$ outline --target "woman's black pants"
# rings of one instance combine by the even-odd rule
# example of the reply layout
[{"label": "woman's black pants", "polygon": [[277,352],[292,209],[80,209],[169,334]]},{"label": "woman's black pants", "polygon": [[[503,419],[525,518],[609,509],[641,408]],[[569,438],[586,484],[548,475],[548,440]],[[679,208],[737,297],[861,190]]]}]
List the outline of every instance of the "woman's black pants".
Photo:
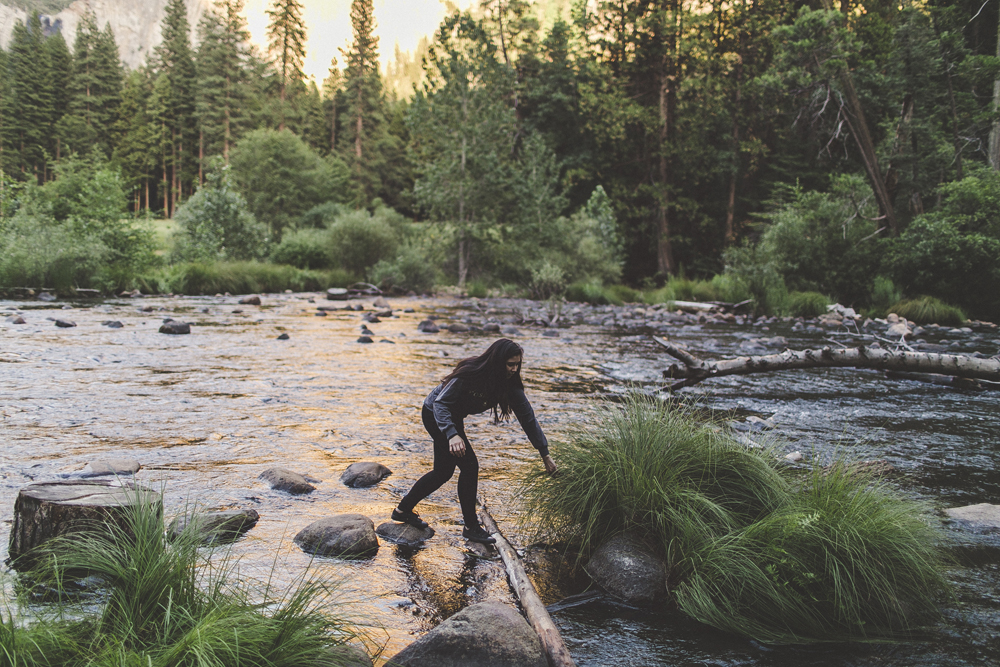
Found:
[{"label": "woman's black pants", "polygon": [[413,511],[416,505],[447,482],[452,476],[456,467],[460,470],[458,482],[458,493],[465,525],[471,527],[478,525],[475,505],[478,485],[478,461],[476,455],[464,433],[459,433],[466,445],[465,456],[457,457],[450,452],[448,440],[438,427],[431,410],[425,407],[421,410],[423,424],[433,440],[434,461],[432,470],[420,478],[399,504],[399,509],[405,511]]}]

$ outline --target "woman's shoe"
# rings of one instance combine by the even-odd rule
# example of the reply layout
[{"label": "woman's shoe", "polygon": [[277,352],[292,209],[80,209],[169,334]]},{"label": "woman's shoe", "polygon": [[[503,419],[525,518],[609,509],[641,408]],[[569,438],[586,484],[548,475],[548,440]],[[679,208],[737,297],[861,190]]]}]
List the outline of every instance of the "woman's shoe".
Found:
[{"label": "woman's shoe", "polygon": [[391,516],[392,520],[410,525],[420,529],[426,529],[429,524],[421,519],[414,511],[404,511],[397,508],[392,511]]},{"label": "woman's shoe", "polygon": [[493,544],[496,540],[479,525],[478,524],[470,528],[467,525],[463,530],[463,537],[469,540],[485,544]]}]

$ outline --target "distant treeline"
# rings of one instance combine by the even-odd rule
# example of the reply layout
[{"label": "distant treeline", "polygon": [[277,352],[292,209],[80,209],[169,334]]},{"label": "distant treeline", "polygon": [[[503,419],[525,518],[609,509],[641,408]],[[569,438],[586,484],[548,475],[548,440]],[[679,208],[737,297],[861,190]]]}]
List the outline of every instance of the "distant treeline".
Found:
[{"label": "distant treeline", "polygon": [[[124,71],[112,33],[88,15],[79,24],[71,54],[61,33],[45,37],[37,14],[15,28],[8,50],[0,56],[0,163],[6,176],[43,182],[57,177],[64,156],[99,154],[122,173],[133,211],[152,209],[169,216],[205,182],[214,160],[227,164],[239,139],[261,129],[289,130],[339,176],[334,201],[356,208],[388,206],[412,219],[447,222],[453,230],[458,277],[488,276],[532,239],[543,246],[566,230],[552,222],[582,210],[601,185],[614,214],[599,238],[608,252],[625,258],[623,279],[633,284],[673,275],[710,276],[731,266],[770,265],[792,289],[812,289],[860,303],[870,302],[875,277],[892,278],[906,291],[933,292],[933,279],[920,278],[906,233],[917,223],[921,239],[949,247],[951,235],[987,253],[1000,236],[993,227],[948,216],[969,207],[951,196],[971,189],[990,202],[995,181],[986,171],[995,121],[994,83],[1000,75],[997,47],[998,7],[975,0],[905,4],[843,0],[835,7],[780,0],[699,3],[640,0],[574,2],[571,14],[543,27],[531,3],[520,0],[489,0],[445,18],[423,58],[423,78],[413,95],[400,99],[380,73],[371,0],[353,0],[350,11],[354,35],[320,86],[304,77],[305,32],[297,0],[273,0],[267,54],[250,46],[240,0],[217,0],[198,26],[198,48],[191,47],[184,0],[170,0],[162,26],[163,40],[146,67]],[[788,266],[789,257],[749,245],[782,220],[810,237],[840,241],[812,266]],[[276,242],[298,218],[279,212],[264,222]],[[799,212],[825,201],[831,212],[814,232]],[[847,287],[816,272],[818,266],[855,276]],[[1000,271],[989,263],[969,268],[973,275]]]}]

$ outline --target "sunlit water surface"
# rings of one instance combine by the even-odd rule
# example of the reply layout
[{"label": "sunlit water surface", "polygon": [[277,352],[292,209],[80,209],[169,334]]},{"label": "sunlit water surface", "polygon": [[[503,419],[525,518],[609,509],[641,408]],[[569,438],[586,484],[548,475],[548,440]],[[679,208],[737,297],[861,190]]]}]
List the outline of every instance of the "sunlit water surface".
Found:
[{"label": "sunlit water surface", "polygon": [[[384,542],[375,558],[353,562],[309,557],[291,541],[295,534],[313,521],[339,513],[362,513],[381,524],[409,486],[431,466],[432,449],[418,417],[422,398],[459,359],[482,351],[496,333],[418,333],[417,323],[431,314],[443,323],[511,318],[531,307],[527,302],[392,298],[395,316],[372,325],[374,344],[358,344],[362,312],[340,310],[317,317],[317,305],[337,305],[310,294],[265,295],[263,307],[238,305],[235,297],[151,298],[75,304],[0,301],[0,313],[19,309],[27,324],[0,323],[0,406],[5,444],[0,452],[0,557],[5,557],[14,500],[22,485],[78,473],[89,460],[125,456],[141,461],[140,480],[163,491],[168,516],[194,505],[207,509],[254,508],[261,522],[232,547],[244,573],[290,587],[310,568],[314,575],[341,580],[353,614],[369,620],[386,658],[460,608],[489,598],[513,602],[498,560],[478,557],[462,538],[454,480],[419,506],[438,534],[418,550]],[[747,416],[773,419],[782,448],[822,458],[837,450],[892,462],[904,489],[941,507],[1000,501],[1000,413],[995,392],[966,392],[912,382],[887,380],[875,372],[824,370],[719,378],[684,391],[743,425]],[[977,560],[952,570],[958,597],[945,607],[944,621],[921,642],[868,646],[768,647],[704,627],[675,612],[650,613],[599,601],[557,612],[554,616],[578,665],[1000,665],[1000,552],[992,538],[978,538]],[[658,330],[579,323],[546,337],[542,328],[518,324],[527,391],[558,460],[560,438],[584,419],[601,396],[620,394],[631,384],[655,388],[670,361],[648,335],[663,334],[706,357],[734,356],[748,339],[783,335],[793,349],[825,345],[824,334],[794,333],[789,325],[678,325]],[[468,429],[481,464],[480,493],[511,540],[522,549],[547,604],[580,591],[581,579],[556,574],[558,559],[518,532],[512,481],[524,467],[541,465],[516,423],[495,426],[482,416],[469,419]],[[271,490],[256,476],[277,465],[323,480],[314,493],[298,497]],[[349,489],[338,481],[343,470],[355,461],[379,461],[394,473],[373,489]],[[997,334],[978,332],[962,343],[964,351],[997,354]],[[157,333],[165,316],[193,323],[191,335],[174,336]],[[58,329],[48,317],[74,320],[78,327]],[[120,330],[101,325],[111,319],[125,324]]]}]

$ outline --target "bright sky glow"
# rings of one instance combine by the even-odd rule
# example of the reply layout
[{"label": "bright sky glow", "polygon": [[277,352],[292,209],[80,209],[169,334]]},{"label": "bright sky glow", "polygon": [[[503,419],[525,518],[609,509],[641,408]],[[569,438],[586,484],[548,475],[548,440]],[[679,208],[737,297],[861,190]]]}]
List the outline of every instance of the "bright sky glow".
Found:
[{"label": "bright sky glow", "polygon": [[[379,54],[383,66],[393,59],[396,43],[404,51],[414,51],[421,37],[433,35],[447,11],[444,0],[373,0],[376,23],[376,34],[379,38]],[[338,49],[346,48],[352,36],[349,13],[351,0],[301,0],[304,7],[303,18],[307,28],[306,58],[304,64],[305,73],[320,83],[327,76],[332,58],[336,57],[340,66],[344,67],[344,60]],[[268,17],[265,12],[271,0],[246,0],[245,10],[253,42],[265,50],[267,45],[266,32]],[[462,9],[468,8],[473,0],[459,0],[453,3]]]}]

